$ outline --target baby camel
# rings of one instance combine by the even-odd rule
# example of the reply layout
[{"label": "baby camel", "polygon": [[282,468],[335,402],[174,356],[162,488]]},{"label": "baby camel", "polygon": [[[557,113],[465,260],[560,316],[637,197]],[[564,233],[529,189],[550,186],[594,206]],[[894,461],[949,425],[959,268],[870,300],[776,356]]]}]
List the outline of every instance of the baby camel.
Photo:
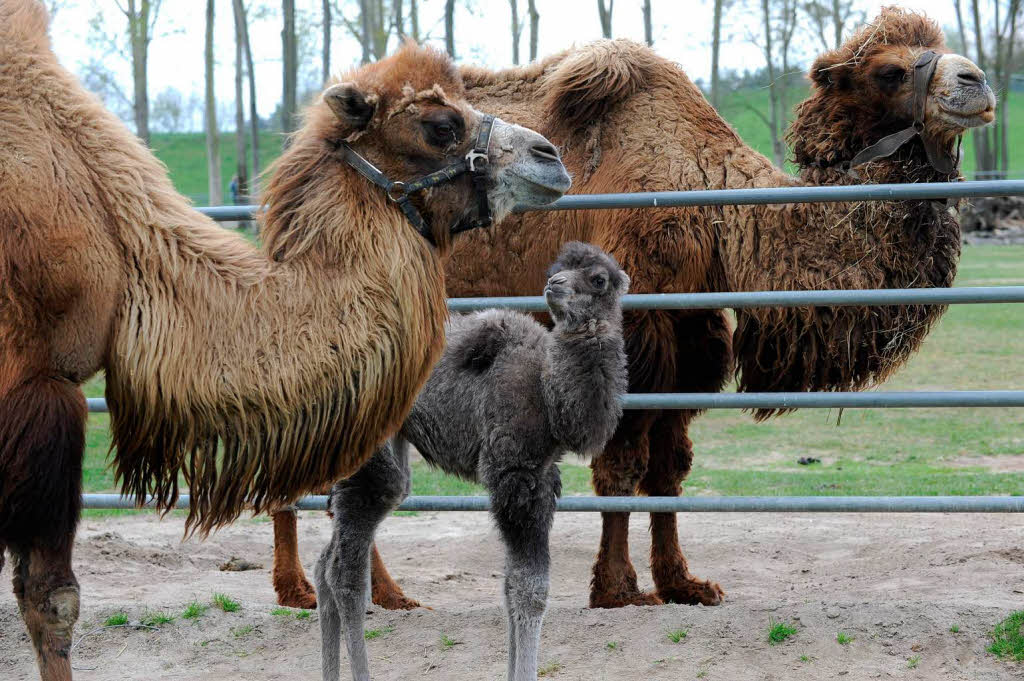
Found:
[{"label": "baby camel", "polygon": [[344,628],[353,677],[357,681],[369,680],[364,634],[371,546],[377,526],[409,492],[408,444],[412,444],[432,466],[486,486],[490,494],[493,514],[506,548],[504,597],[509,619],[508,681],[536,681],[539,643],[549,584],[549,533],[561,486],[557,462],[567,450],[587,455],[601,451],[623,415],[619,397],[628,388],[620,302],[630,280],[612,258],[594,246],[576,242],[565,245],[551,269],[544,293],[555,326],[550,332],[527,315],[497,309],[452,318],[446,327],[447,347],[399,433],[354,476],[335,484],[330,495],[335,529],[316,566],[322,640],[322,671],[324,681],[339,679],[340,636]]}]

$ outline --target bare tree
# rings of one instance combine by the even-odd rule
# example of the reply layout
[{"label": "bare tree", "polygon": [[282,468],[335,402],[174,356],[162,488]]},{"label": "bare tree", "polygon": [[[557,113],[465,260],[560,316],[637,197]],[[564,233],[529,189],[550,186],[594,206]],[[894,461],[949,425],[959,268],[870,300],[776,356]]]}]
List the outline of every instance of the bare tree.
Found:
[{"label": "bare tree", "polygon": [[652,15],[651,0],[644,0],[642,6],[645,35],[645,41],[648,46],[653,46],[653,38]]},{"label": "bare tree", "polygon": [[[253,57],[249,35],[247,9],[241,0],[232,0],[237,6],[236,11],[241,20],[239,25],[240,29],[249,89],[251,146],[253,158],[252,169],[252,179],[258,178],[261,168],[259,149],[259,118],[257,106],[255,75]],[[250,194],[255,194],[250,186]]]},{"label": "bare tree", "polygon": [[713,15],[712,40],[711,86],[711,104],[717,110],[720,106],[721,93],[720,90],[720,71],[719,60],[721,41],[721,26],[724,0],[714,0]]},{"label": "bare tree", "polygon": [[283,26],[282,30],[283,68],[283,88],[281,120],[282,131],[286,133],[290,132],[294,129],[297,106],[297,84],[298,68],[297,43],[295,27],[295,0],[282,0]]},{"label": "bare tree", "polygon": [[520,38],[523,28],[523,26],[520,21],[518,7],[518,0],[509,0],[511,12],[511,32],[512,42],[513,64],[518,65],[520,62]]},{"label": "bare tree", "polygon": [[780,126],[783,130],[787,128],[791,114],[788,98],[789,81],[792,76],[790,60],[792,43],[798,24],[798,11],[797,0],[775,0],[778,7],[777,23],[778,53],[781,61],[782,71],[778,78],[777,87],[780,110]]},{"label": "bare tree", "polygon": [[403,7],[403,0],[393,0],[392,7],[392,20],[396,34],[400,41],[404,41],[406,37],[405,25]]},{"label": "bare tree", "polygon": [[188,117],[188,103],[180,91],[172,87],[168,87],[163,90],[153,99],[151,115],[151,119],[157,129],[164,132],[179,133],[184,131]]},{"label": "bare tree", "polygon": [[800,8],[807,19],[814,34],[818,39],[823,49],[828,50],[837,48],[841,45],[846,28],[862,22],[865,14],[855,8],[855,0],[804,0]]},{"label": "bare tree", "polygon": [[771,136],[773,160],[777,166],[781,166],[784,160],[784,149],[780,133],[779,120],[779,101],[774,61],[775,57],[773,50],[773,32],[769,0],[761,0],[761,8],[764,31],[762,49],[766,60],[769,82],[770,115],[768,121]]},{"label": "bare tree", "polygon": [[322,4],[323,24],[323,44],[322,59],[323,81],[326,84],[330,77],[331,28],[332,20],[331,4],[330,0],[323,0]]},{"label": "bare tree", "polygon": [[614,0],[607,0],[607,6],[605,0],[597,0],[603,38],[610,39],[612,36],[612,15],[614,4]]},{"label": "bare tree", "polygon": [[446,50],[448,54],[452,59],[456,58],[454,39],[454,20],[455,0],[446,0],[444,20],[445,20],[445,36]]},{"label": "bare tree", "polygon": [[245,39],[245,18],[241,0],[232,0],[235,32],[235,133],[236,147],[235,194],[232,198],[237,202],[248,195],[248,158],[247,131],[245,123],[244,79],[245,69],[244,51]]},{"label": "bare tree", "polygon": [[148,50],[152,40],[162,0],[115,0],[117,6],[125,17],[127,22],[134,90],[133,105],[137,135],[148,144],[150,140],[148,86]]},{"label": "bare tree", "polygon": [[215,61],[214,54],[214,40],[215,0],[207,0],[206,9],[205,62],[205,130],[208,179],[209,201],[211,205],[218,205],[223,202],[220,163],[219,138],[214,82]]},{"label": "bare tree", "polygon": [[421,39],[418,6],[418,0],[410,0],[410,21],[412,33],[412,37],[415,42],[419,43]]},{"label": "bare tree", "polygon": [[539,22],[540,15],[536,7],[536,0],[528,0],[528,7],[530,19],[530,60],[534,61],[537,57]]}]

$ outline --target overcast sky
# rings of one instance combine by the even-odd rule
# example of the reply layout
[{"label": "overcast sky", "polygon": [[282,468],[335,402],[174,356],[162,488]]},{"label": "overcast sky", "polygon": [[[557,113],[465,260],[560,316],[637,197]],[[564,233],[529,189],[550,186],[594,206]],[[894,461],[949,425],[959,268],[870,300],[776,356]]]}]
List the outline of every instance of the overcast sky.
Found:
[{"label": "overcast sky", "polygon": [[[167,87],[203,96],[205,0],[164,0],[156,37],[151,46],[149,64],[150,100]],[[683,65],[693,79],[706,78],[710,68],[711,5],[710,1],[652,0],[655,50]],[[508,0],[472,0],[460,3],[456,16],[456,51],[460,60],[495,67],[511,65],[510,13]],[[540,14],[539,55],[543,55],[602,37],[595,0],[536,0]],[[74,0],[58,12],[52,30],[54,47],[63,62],[75,72],[97,52],[86,43],[90,18],[102,11],[112,31],[125,23],[113,0]],[[264,117],[274,111],[282,92],[280,18],[276,15],[252,22],[251,39],[256,65],[259,113]],[[739,7],[726,14],[721,60],[724,69],[753,69],[763,65],[762,53],[747,39],[758,18],[745,9],[744,0],[732,2]],[[233,103],[233,30],[230,0],[217,0],[216,40],[217,50],[216,87],[220,101]],[[644,40],[640,0],[617,0],[613,18],[613,36]],[[336,72],[359,62],[360,44],[341,26],[333,27],[332,70]],[[420,0],[421,32],[443,48],[443,0]],[[929,2],[914,0],[900,3],[906,7],[925,11],[946,27],[956,24],[952,1]],[[310,73],[320,73],[318,26],[310,29],[312,53],[305,66]],[[104,60],[108,67],[120,74],[125,90],[130,93],[128,64],[112,55]],[[314,21],[320,21],[320,0],[297,0],[297,8],[307,11]],[[796,57],[802,63],[820,47],[805,39]],[[866,1],[858,3],[871,19],[884,2]],[[528,30],[523,30],[521,53],[528,58]],[[348,2],[349,17],[355,20],[358,3]],[[276,9],[281,5],[275,0],[256,0]],[[519,1],[521,15],[526,15],[526,0]]]}]

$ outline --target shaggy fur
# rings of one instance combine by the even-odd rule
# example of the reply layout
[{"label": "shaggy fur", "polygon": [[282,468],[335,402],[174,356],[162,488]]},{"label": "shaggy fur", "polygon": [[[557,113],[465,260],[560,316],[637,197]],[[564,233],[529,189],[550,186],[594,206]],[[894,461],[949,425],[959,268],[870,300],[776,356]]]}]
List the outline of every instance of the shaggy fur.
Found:
[{"label": "shaggy fur", "polygon": [[[105,369],[118,476],[127,495],[153,494],[159,507],[172,508],[182,474],[193,497],[186,530],[205,532],[234,519],[244,508],[271,509],[356,471],[400,425],[442,349],[446,309],[440,253],[416,232],[383,192],[348,167],[336,152],[343,139],[398,181],[446,167],[470,150],[482,116],[463,101],[460,77],[443,53],[411,45],[371,67],[348,74],[348,82],[318,101],[267,181],[264,253],[194,211],[174,190],[161,163],[60,65],[49,47],[46,10],[35,0],[0,0],[0,349],[0,544],[14,555],[16,593],[46,681],[69,679],[70,632],[77,617],[78,593],[69,557],[79,513],[85,406],[80,384]],[[497,220],[516,202],[547,203],[568,188],[569,179],[546,139],[520,127],[496,121],[488,167],[488,200]],[[415,199],[442,251],[452,228],[477,209],[470,179],[465,175]],[[435,145],[423,131],[427,116],[443,116],[460,122],[462,135]]]},{"label": "shaggy fur", "polygon": [[[888,8],[839,50],[816,61],[811,98],[800,106],[790,136],[802,171],[796,181],[742,142],[679,68],[642,46],[625,41],[602,42],[565,52],[526,67],[497,72],[471,67],[462,70],[469,100],[510,120],[538,127],[560,146],[579,193],[738,188],[856,182],[830,165],[849,158],[862,147],[909,123],[906,91],[879,94],[873,71],[884,61],[910,66],[923,48],[946,52],[938,26],[921,15]],[[543,264],[568,240],[589,240],[610,253],[631,273],[635,292],[940,287],[952,284],[960,247],[956,218],[942,206],[920,201],[893,203],[705,207],[528,214],[511,220],[496,231],[475,235],[455,245],[447,270],[448,293],[457,296],[526,295],[543,285]],[[734,332],[722,311],[668,311],[628,313],[624,322],[632,391],[719,391],[737,368],[741,390],[847,390],[871,386],[886,378],[917,349],[942,307],[899,307],[742,310]],[[695,412],[628,412],[604,454],[594,461],[594,486],[599,495],[678,495],[693,458],[687,427]],[[652,568],[658,596],[640,593],[628,554],[627,515],[606,513],[600,554],[595,569],[590,604],[604,606],[670,601],[711,604],[721,601],[721,589],[690,575],[679,547],[674,514],[653,514]],[[927,167],[919,141],[892,157],[860,169],[860,182],[913,182],[948,179]],[[838,71],[831,84],[823,75]]]},{"label": "shaggy fur", "polygon": [[626,388],[625,350],[622,339],[620,300],[630,281],[613,260],[593,246],[570,242],[552,268],[545,293],[555,324],[550,333],[527,315],[495,310],[452,318],[447,328],[447,348],[394,442],[380,451],[357,475],[334,486],[330,500],[335,522],[332,537],[316,568],[322,639],[323,680],[338,679],[340,637],[344,631],[354,680],[369,680],[363,631],[371,543],[377,526],[409,491],[408,443],[412,443],[430,464],[465,479],[482,483],[491,494],[492,513],[506,549],[504,593],[509,625],[508,681],[536,681],[541,621],[546,606],[549,578],[548,536],[561,486],[556,463],[567,450],[587,455],[600,451],[613,433],[622,413],[619,396]]}]

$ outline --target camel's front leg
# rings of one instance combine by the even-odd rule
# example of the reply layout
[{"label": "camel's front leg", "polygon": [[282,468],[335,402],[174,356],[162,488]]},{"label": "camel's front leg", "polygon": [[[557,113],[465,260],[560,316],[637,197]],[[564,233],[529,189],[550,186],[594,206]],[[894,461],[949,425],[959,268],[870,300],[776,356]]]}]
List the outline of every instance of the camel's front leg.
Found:
[{"label": "camel's front leg", "polygon": [[313,609],[317,607],[316,593],[313,586],[306,577],[299,555],[297,533],[297,513],[293,508],[272,513],[274,532],[274,545],[272,581],[279,605],[296,608]]},{"label": "camel's front leg", "polygon": [[489,474],[489,480],[485,481],[491,494],[492,512],[504,542],[506,551],[504,596],[507,610],[509,642],[508,681],[537,681],[541,629],[549,591],[549,536],[554,517],[557,494],[560,487],[557,467],[549,465],[538,471],[520,469]]},{"label": "camel's front leg", "polygon": [[71,681],[70,655],[74,626],[79,616],[79,587],[71,567],[72,536],[55,546],[38,546],[28,549],[12,547],[14,576],[13,585],[20,611],[36,652],[41,681]]},{"label": "camel's front leg", "polygon": [[371,581],[372,603],[388,610],[411,610],[422,606],[418,601],[406,597],[401,588],[392,578],[383,562],[376,543],[374,542],[371,559]]}]

